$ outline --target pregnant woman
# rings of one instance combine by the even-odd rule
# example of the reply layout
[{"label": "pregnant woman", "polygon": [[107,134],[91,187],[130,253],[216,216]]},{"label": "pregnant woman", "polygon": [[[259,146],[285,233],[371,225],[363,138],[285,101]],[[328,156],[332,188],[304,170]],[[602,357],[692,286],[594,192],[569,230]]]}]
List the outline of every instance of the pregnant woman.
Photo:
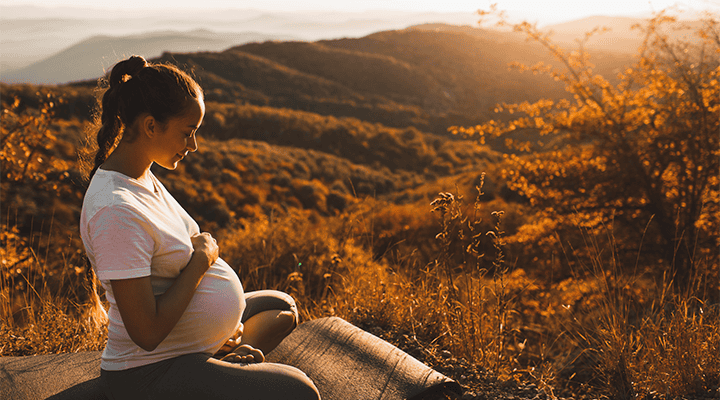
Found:
[{"label": "pregnant woman", "polygon": [[265,354],[273,349],[297,324],[297,310],[291,297],[278,291],[261,291],[245,293],[236,273],[220,258],[216,240],[208,233],[200,231],[198,225],[168,192],[150,170],[154,163],[172,171],[189,153],[197,150],[196,132],[203,120],[205,109],[202,89],[192,78],[174,66],[148,63],[141,57],[134,56],[113,66],[103,97],[97,139],[98,149],[82,209],[80,225],[82,239],[93,269],[105,290],[109,304],[108,341],[102,355],[101,381],[109,399],[320,399],[316,387],[302,371],[290,366],[263,362]]}]

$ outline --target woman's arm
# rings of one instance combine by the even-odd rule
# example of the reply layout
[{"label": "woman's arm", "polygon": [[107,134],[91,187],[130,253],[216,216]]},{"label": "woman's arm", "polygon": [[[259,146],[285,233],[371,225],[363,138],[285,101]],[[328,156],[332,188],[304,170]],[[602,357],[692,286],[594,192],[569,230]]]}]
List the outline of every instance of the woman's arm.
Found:
[{"label": "woman's arm", "polygon": [[204,274],[217,259],[219,250],[215,241],[209,233],[202,233],[192,238],[194,251],[190,261],[167,291],[158,297],[154,297],[150,276],[146,277],[118,280],[111,280],[112,290],[121,316],[126,329],[131,339],[140,347],[147,351],[152,351],[165,339],[180,319],[191,300]]}]

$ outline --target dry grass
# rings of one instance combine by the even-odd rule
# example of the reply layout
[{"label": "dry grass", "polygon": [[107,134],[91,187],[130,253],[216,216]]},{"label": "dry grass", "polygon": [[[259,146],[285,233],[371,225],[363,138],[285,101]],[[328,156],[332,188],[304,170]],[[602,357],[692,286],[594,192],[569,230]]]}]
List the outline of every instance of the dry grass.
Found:
[{"label": "dry grass", "polygon": [[[377,216],[392,218],[394,206],[367,199],[337,217],[321,218],[305,212],[290,212],[279,217],[244,222],[220,234],[222,257],[237,268],[247,290],[274,288],[293,293],[305,320],[334,314],[357,324],[399,331],[431,359],[444,350],[478,365],[503,380],[531,381],[551,396],[585,392],[623,400],[651,394],[674,396],[715,393],[720,373],[720,312],[717,304],[708,304],[718,293],[710,275],[695,276],[695,282],[708,284],[683,293],[675,290],[670,280],[639,272],[627,272],[611,249],[600,248],[593,232],[584,232],[591,259],[577,260],[576,276],[556,281],[507,262],[503,243],[502,212],[484,210],[479,198],[468,205],[461,197],[449,193],[441,194],[426,213],[408,225],[433,224],[439,232],[432,240],[436,253],[430,262],[421,264],[410,255],[387,257],[373,252],[373,240],[378,225]],[[53,246],[48,236],[45,246],[25,242],[12,228],[4,227],[2,234],[2,274],[0,300],[2,344],[0,356],[21,355],[100,349],[104,346],[105,332],[94,322],[82,268],[73,249]],[[61,285],[44,284],[43,271],[49,269],[36,254],[55,251],[66,254],[62,278],[52,278]],[[710,265],[700,265],[699,271],[713,271]],[[401,217],[408,218],[407,210],[398,209]],[[574,257],[572,249],[567,249],[567,258]]]},{"label": "dry grass", "polygon": [[[0,335],[3,339],[0,345],[0,356],[15,356],[96,350],[103,348],[106,340],[106,328],[99,321],[96,307],[84,277],[85,270],[78,266],[83,262],[77,249],[59,248],[50,239],[50,233],[45,238],[45,243],[30,243],[19,235],[16,229],[4,225],[0,234],[0,268]],[[63,268],[50,274],[47,259],[51,251],[65,260]],[[45,254],[44,259],[37,254]]]}]

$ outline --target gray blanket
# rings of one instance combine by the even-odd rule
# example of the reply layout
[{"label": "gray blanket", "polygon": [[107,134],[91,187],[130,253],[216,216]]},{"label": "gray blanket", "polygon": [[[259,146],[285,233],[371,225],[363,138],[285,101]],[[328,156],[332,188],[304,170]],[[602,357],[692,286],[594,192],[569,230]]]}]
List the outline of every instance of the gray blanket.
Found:
[{"label": "gray blanket", "polygon": [[[417,400],[444,399],[447,393],[461,394],[460,385],[426,366],[396,347],[371,334],[360,329],[337,317],[331,317],[309,321],[302,324],[273,351],[267,355],[267,361],[292,365],[304,371],[316,384],[324,400]],[[80,353],[21,357],[0,357],[0,399],[71,399],[106,400],[99,384],[100,352],[84,352]]]}]

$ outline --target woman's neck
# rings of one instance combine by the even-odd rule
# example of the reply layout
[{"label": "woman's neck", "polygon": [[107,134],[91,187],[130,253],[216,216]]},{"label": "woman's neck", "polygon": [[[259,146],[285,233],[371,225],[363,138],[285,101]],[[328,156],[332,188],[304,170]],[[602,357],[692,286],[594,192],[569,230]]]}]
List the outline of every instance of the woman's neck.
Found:
[{"label": "woman's neck", "polygon": [[119,172],[130,177],[139,180],[148,179],[150,168],[153,162],[145,157],[141,147],[134,143],[129,144],[121,141],[115,150],[110,154],[105,162],[101,166],[102,169]]}]

